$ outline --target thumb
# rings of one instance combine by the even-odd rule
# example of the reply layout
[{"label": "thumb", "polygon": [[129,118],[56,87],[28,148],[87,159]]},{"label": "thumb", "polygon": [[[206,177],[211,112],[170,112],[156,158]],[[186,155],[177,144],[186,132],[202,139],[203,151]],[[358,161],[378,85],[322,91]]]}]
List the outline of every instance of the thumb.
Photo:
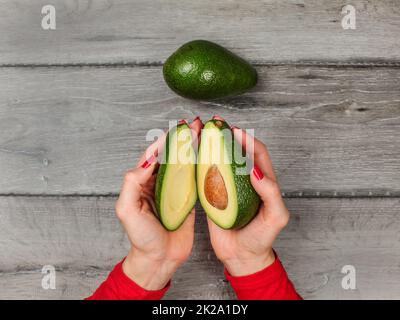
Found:
[{"label": "thumb", "polygon": [[142,187],[146,184],[151,177],[155,169],[156,165],[156,158],[153,154],[151,157],[144,161],[141,165],[134,169],[130,170],[126,172],[122,188],[119,197],[117,205],[118,207],[123,208],[129,207],[140,208],[140,203]]},{"label": "thumb", "polygon": [[257,165],[255,165],[252,171],[251,176],[251,182],[255,190],[258,194],[263,202],[264,206],[266,210],[262,210],[262,214],[265,215],[265,218],[270,215],[274,217],[273,222],[278,226],[284,227],[288,223],[289,213],[282,198],[281,192],[279,186],[276,181],[272,180],[263,173]]},{"label": "thumb", "polygon": [[195,218],[195,208],[193,208],[186,218],[185,217],[185,221],[182,224],[177,230],[173,231],[174,236],[182,238],[182,240],[187,241],[191,235],[193,237],[194,232]]},{"label": "thumb", "polygon": [[186,219],[180,227],[176,230],[169,233],[170,238],[173,243],[178,244],[178,247],[173,248],[179,251],[183,248],[189,248],[189,252],[192,250],[194,239],[195,212],[195,211],[194,207],[191,212],[186,218]]}]

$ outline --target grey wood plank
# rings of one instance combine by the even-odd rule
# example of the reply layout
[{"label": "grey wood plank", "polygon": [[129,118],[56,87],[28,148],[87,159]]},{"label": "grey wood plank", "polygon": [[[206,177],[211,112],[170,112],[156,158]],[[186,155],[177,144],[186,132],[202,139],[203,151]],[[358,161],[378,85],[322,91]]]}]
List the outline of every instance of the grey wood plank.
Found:
[{"label": "grey wood plank", "polygon": [[[57,299],[80,300],[90,296],[107,276],[110,271],[100,270],[88,270],[56,271],[56,288],[46,290],[41,287],[41,283],[43,275],[40,270],[13,273],[0,275],[0,286],[2,289],[0,293],[0,299],[4,300],[21,299],[38,299],[53,300]],[[181,300],[188,299],[205,299],[209,300],[230,299],[235,299],[234,293],[227,282],[223,278],[221,270],[218,275],[210,275],[209,270],[203,271],[199,268],[195,268],[196,274],[191,273],[188,265],[182,272],[180,278],[173,281],[172,287],[165,297],[167,299]],[[186,274],[183,279],[182,274]],[[193,278],[196,277],[198,281]]]},{"label": "grey wood plank", "polygon": [[356,195],[400,195],[400,160],[400,68],[345,68],[282,66],[258,67],[260,82],[252,92],[236,98],[207,103],[190,101],[177,96],[170,91],[163,81],[160,67],[137,68],[124,67],[102,68],[86,67],[0,68],[0,129],[0,194],[105,194],[118,193],[124,171],[133,166],[147,145],[146,135],[150,129],[164,129],[168,127],[168,121],[183,118],[193,119],[197,114],[206,120],[217,114],[224,117],[232,124],[249,129],[255,129],[255,134],[268,145],[283,191],[289,194]]},{"label": "grey wood plank", "polygon": [[343,30],[341,25],[343,0],[285,1],[278,0],[264,1],[217,1],[213,0],[195,1],[98,0],[94,1],[82,0],[71,1],[54,0],[50,3],[56,7],[57,30],[47,31],[41,29],[41,7],[49,3],[42,0],[31,1],[19,0],[1,0],[0,5],[0,64],[49,64],[160,63],[184,42],[199,38],[203,38],[218,42],[255,63],[313,61],[338,61],[357,62],[361,60],[382,62],[400,59],[400,48],[398,44],[400,6],[397,0],[355,0],[350,3],[356,8],[357,30]]},{"label": "grey wood plank", "polygon": [[[129,245],[114,214],[114,197],[4,197],[0,198],[0,279],[0,298],[52,298],[69,298],[80,299],[90,294],[106,276],[111,269],[127,252]],[[275,247],[298,291],[307,299],[400,299],[400,240],[399,199],[381,198],[365,199],[285,199],[292,216],[289,225],[279,236]],[[176,274],[167,298],[178,299],[203,298],[207,299],[234,298],[234,294],[224,280],[221,264],[217,261],[210,246],[204,212],[198,207],[197,214],[195,244],[191,258]],[[42,290],[41,285],[41,267],[48,264],[54,265],[57,271],[57,290]],[[341,270],[344,265],[353,265],[356,269],[357,290],[343,290],[341,286],[342,275]]]}]

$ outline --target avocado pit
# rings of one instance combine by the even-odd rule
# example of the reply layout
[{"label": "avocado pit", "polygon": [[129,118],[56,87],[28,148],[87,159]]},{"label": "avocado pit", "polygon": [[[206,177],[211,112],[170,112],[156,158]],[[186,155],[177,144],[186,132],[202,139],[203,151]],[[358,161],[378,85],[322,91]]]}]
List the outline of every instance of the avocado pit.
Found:
[{"label": "avocado pit", "polygon": [[212,206],[220,210],[226,209],[228,205],[228,196],[227,191],[224,180],[221,174],[216,165],[212,165],[208,170],[205,178],[204,187],[204,193],[207,200]]},{"label": "avocado pit", "polygon": [[215,124],[218,128],[222,128],[223,124],[222,121],[218,120],[216,122],[215,120]]}]

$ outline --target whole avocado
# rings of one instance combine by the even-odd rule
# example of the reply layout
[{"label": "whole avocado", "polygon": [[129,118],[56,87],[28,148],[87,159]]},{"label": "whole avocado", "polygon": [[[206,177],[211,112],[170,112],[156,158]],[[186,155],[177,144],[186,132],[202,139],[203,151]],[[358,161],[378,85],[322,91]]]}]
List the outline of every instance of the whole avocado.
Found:
[{"label": "whole avocado", "polygon": [[241,94],[254,87],[257,81],[257,72],[249,63],[228,50],[212,42],[204,40],[194,40],[183,45],[167,59],[163,67],[163,72],[164,78],[169,87],[179,95],[188,98],[202,100],[211,100]]}]

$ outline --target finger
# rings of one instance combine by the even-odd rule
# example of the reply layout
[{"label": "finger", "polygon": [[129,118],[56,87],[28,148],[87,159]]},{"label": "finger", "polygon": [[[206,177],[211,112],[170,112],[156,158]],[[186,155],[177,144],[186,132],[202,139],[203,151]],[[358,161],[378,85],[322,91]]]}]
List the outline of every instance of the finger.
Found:
[{"label": "finger", "polygon": [[180,230],[182,230],[182,232],[188,232],[188,231],[192,232],[194,228],[195,220],[195,209],[194,207],[186,218],[182,225],[181,224]]},{"label": "finger", "polygon": [[[154,195],[154,190],[156,183],[156,176],[157,175],[153,174],[149,180],[148,180],[144,189],[144,192],[150,195]],[[156,168],[158,165],[159,164],[156,164]],[[154,173],[156,172],[152,172]]]},{"label": "finger", "polygon": [[201,130],[204,126],[204,125],[200,119],[201,118],[197,116],[189,125],[190,129],[191,129],[192,139],[192,145],[196,150],[199,144],[201,131]]},{"label": "finger", "polygon": [[172,237],[181,239],[181,241],[187,241],[192,237],[193,239],[194,235],[195,214],[195,208],[192,209],[192,210],[186,218],[185,220],[179,228],[171,233]]},{"label": "finger", "polygon": [[276,176],[273,167],[271,159],[268,151],[266,147],[262,142],[251,135],[244,130],[236,127],[231,127],[236,140],[240,143],[246,152],[253,159],[255,163],[263,172],[267,174],[270,179],[276,181]]},{"label": "finger", "polygon": [[230,233],[234,231],[235,230],[227,230],[220,227],[216,224],[207,216],[207,221],[210,237],[211,239],[219,236],[223,233]]},{"label": "finger", "polygon": [[[138,166],[144,162],[147,159],[151,157],[151,155],[155,155],[157,156],[161,155],[165,144],[166,138],[168,132],[164,132],[161,136],[159,136],[157,140],[150,145],[142,155],[139,160],[138,162]],[[190,128],[194,131],[197,136],[198,137],[203,126],[203,124],[200,119],[199,117],[196,117],[191,124],[188,124]],[[186,121],[185,120],[181,120],[177,123],[186,123]]]},{"label": "finger", "polygon": [[214,115],[212,119],[214,120],[218,120],[226,122],[225,119],[217,115]]},{"label": "finger", "polygon": [[160,136],[158,137],[156,141],[155,141],[149,146],[147,148],[143,154],[141,156],[138,162],[137,167],[138,167],[142,164],[153,155],[157,156],[161,154],[165,143],[167,133],[165,132]]},{"label": "finger", "polygon": [[210,235],[211,236],[214,232],[218,226],[207,216],[207,222]]},{"label": "finger", "polygon": [[153,199],[147,195],[145,195],[143,196],[142,207],[142,212],[153,212],[154,205],[153,204]]},{"label": "finger", "polygon": [[218,229],[220,229],[207,215],[207,220],[208,228],[211,240],[216,234],[217,231],[218,233]]},{"label": "finger", "polygon": [[204,126],[204,125],[201,120],[200,117],[197,116],[195,119],[193,119],[192,123],[189,124],[190,128],[194,131],[197,137],[200,135],[201,130]]},{"label": "finger", "polygon": [[142,188],[149,180],[151,178],[157,162],[154,155],[148,159],[139,167],[128,171],[125,175],[124,181],[121,190],[117,203],[117,213],[122,214],[127,211],[129,211],[125,209],[129,208],[140,209],[140,203]]},{"label": "finger", "polygon": [[262,214],[266,215],[271,214],[280,219],[275,220],[278,227],[283,227],[287,222],[288,215],[288,211],[284,202],[282,198],[281,192],[277,182],[264,175],[260,168],[255,166],[252,171],[250,179],[253,186],[255,190],[258,194],[263,202],[265,207],[269,210],[261,210]]}]

